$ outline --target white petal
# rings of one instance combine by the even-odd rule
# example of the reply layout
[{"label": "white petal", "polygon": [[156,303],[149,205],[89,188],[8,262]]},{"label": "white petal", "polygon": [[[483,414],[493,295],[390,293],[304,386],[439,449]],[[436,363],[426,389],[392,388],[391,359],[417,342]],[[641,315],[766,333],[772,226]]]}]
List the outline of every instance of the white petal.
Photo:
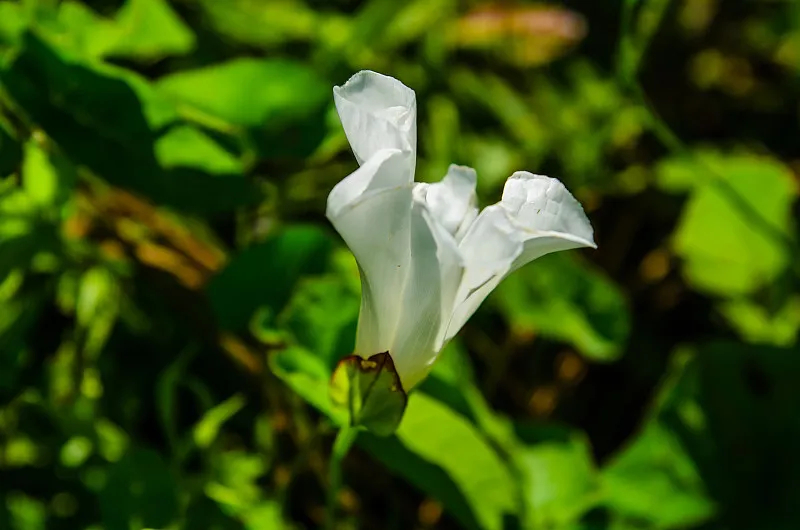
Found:
[{"label": "white petal", "polygon": [[516,234],[517,229],[511,222],[506,211],[499,203],[486,208],[481,212],[459,244],[459,248],[465,264],[465,271],[457,294],[452,317],[449,323],[444,340],[449,340],[457,333],[488,295],[508,273],[523,250],[523,245]]},{"label": "white petal", "polygon": [[453,315],[446,334],[447,339],[453,337],[488,295],[510,272],[539,257],[552,252],[582,247],[596,247],[593,238],[593,230],[580,204],[557,179],[525,172],[517,172],[508,179],[505,186],[502,201],[485,209],[472,224],[459,245],[466,267],[464,278],[459,290]]},{"label": "white petal", "polygon": [[461,257],[454,240],[433,218],[422,203],[416,202],[411,213],[411,261],[401,302],[403,308],[397,328],[397,333],[390,351],[405,390],[409,390],[426,376],[443,346],[445,330],[450,318],[463,269]]},{"label": "white petal", "polygon": [[[404,163],[409,153],[396,150],[385,150],[379,152],[337,186],[329,195],[327,215],[354,255],[359,265],[362,287],[362,298],[355,352],[365,357],[390,350],[402,309],[401,299],[410,261],[410,223],[412,204],[412,185],[404,176],[406,169]],[[385,185],[401,181],[399,185]]]},{"label": "white petal", "polygon": [[413,163],[410,159],[410,153],[394,149],[385,149],[378,152],[358,169],[338,183],[329,194],[327,202],[327,216],[332,219],[341,211],[366,196],[379,191],[392,188],[405,186],[410,188],[413,181],[413,174],[409,172],[408,165]]},{"label": "white petal", "polygon": [[371,71],[361,71],[352,76],[343,86],[334,87],[334,98],[337,110],[349,142],[359,164],[363,164],[377,152],[386,148],[398,149],[410,152],[412,165],[411,172],[413,178],[413,166],[416,156],[416,101],[415,92],[396,79]]},{"label": "white petal", "polygon": [[476,174],[474,169],[465,166],[451,165],[447,173],[441,182],[431,184],[423,183],[416,184],[414,192],[417,199],[422,201],[434,217],[447,231],[458,239],[464,235],[467,229],[477,216],[478,212],[476,205],[477,201],[475,192]]},{"label": "white petal", "polygon": [[582,247],[596,248],[593,238],[593,229],[580,204],[558,179],[526,172],[516,172],[508,179],[504,188],[501,204],[507,211],[513,223],[519,227],[521,239],[524,244],[523,252],[516,261],[512,270],[548,253]]}]

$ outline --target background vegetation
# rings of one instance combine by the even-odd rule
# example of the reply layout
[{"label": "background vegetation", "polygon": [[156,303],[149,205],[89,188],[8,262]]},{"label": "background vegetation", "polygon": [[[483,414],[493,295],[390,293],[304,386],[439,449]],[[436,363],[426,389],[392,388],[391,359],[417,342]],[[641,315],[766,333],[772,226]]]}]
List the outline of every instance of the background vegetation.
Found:
[{"label": "background vegetation", "polygon": [[583,203],[595,228],[599,250],[549,255],[509,277],[471,320],[412,399],[401,429],[390,439],[362,434],[344,464],[341,529],[795,529],[800,527],[800,383],[797,198],[800,163],[800,2],[771,0],[655,0],[483,3],[472,0],[96,0],[0,0],[0,529],[301,529],[322,524],[333,426],[324,413],[330,367],[352,348],[360,292],[354,260],[323,216],[327,192],[356,166],[333,109],[331,88],[364,67],[395,76],[416,90],[419,104],[420,180],[438,180],[452,161],[477,168],[482,203],[496,202],[506,176],[521,168],[561,178]]}]

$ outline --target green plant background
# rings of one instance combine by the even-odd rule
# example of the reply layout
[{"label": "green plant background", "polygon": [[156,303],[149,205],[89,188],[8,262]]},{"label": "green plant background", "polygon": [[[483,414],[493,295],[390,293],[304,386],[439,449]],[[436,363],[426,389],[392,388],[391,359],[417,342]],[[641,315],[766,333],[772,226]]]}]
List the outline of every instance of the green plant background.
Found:
[{"label": "green plant background", "polygon": [[359,304],[359,280],[354,260],[323,216],[327,192],[356,166],[332,105],[332,87],[364,67],[397,77],[416,90],[419,106],[419,180],[438,180],[452,161],[477,168],[481,204],[497,201],[507,175],[522,169],[560,177],[586,207],[600,249],[549,255],[518,271],[498,288],[443,354],[431,376],[412,395],[400,430],[388,439],[362,433],[344,463],[340,529],[771,530],[800,529],[800,381],[797,201],[800,146],[800,2],[773,0],[653,0],[484,3],[472,0],[97,0],[0,0],[0,529],[303,529],[322,525],[334,423],[326,394],[331,367],[352,349]]}]

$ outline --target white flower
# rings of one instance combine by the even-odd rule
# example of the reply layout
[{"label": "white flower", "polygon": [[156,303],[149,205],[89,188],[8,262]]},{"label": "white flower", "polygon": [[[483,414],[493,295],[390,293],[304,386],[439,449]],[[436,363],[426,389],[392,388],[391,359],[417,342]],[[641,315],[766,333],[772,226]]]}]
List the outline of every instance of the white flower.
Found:
[{"label": "white flower", "polygon": [[430,184],[414,182],[416,154],[416,103],[414,91],[397,80],[368,70],[355,74],[344,86],[334,88],[335,103],[346,134],[360,167],[334,187],[328,198],[327,216],[356,257],[361,275],[362,298],[355,353],[363,358],[382,352],[389,351],[406,392],[423,379],[447,341],[453,337],[493,289],[512,271],[547,253],[581,247],[595,247],[592,228],[579,203],[557,179],[517,171],[506,182],[501,201],[478,212],[475,193],[476,173],[472,168],[452,165],[441,182]]}]

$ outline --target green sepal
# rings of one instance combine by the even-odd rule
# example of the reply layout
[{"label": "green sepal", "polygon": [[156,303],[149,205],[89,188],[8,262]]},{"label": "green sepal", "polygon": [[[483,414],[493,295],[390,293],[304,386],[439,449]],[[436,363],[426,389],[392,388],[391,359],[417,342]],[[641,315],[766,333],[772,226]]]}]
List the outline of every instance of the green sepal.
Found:
[{"label": "green sepal", "polygon": [[380,436],[389,436],[397,429],[405,411],[408,399],[389,353],[383,352],[372,356],[367,359],[355,355],[347,356],[340,361],[334,371],[330,384],[330,395],[333,406],[345,412],[351,426],[362,427]]}]

